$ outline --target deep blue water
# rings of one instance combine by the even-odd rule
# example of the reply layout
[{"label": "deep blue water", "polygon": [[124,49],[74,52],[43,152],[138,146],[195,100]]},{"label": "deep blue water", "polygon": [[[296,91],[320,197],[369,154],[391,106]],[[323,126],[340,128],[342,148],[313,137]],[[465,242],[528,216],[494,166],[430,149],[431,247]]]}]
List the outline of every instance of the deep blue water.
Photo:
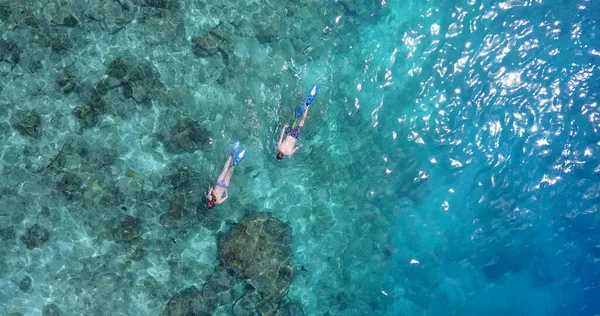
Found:
[{"label": "deep blue water", "polygon": [[[593,315],[600,312],[599,297],[598,182],[599,162],[598,80],[600,57],[597,23],[600,4],[592,1],[458,1],[437,3],[430,1],[418,8],[392,4],[398,17],[411,7],[414,16],[402,24],[393,18],[375,30],[382,51],[380,61],[393,76],[391,88],[372,87],[382,94],[376,129],[385,140],[390,161],[385,167],[393,170],[412,169],[415,183],[425,182],[427,192],[416,198],[407,192],[405,179],[392,177],[396,195],[384,203],[387,209],[398,209],[395,233],[397,251],[386,270],[387,292],[393,295],[389,315],[398,315],[410,311],[418,314],[495,315]],[[399,52],[392,66],[383,58],[397,48]],[[415,164],[394,161],[396,155],[413,157]],[[410,266],[411,256],[420,262]]]},{"label": "deep blue water", "polygon": [[[600,315],[600,180],[600,121],[599,100],[600,50],[598,1],[367,1],[293,2],[117,1],[90,0],[48,4],[32,1],[0,3],[0,267],[0,314],[46,315],[58,310],[63,315],[162,315],[171,299],[190,286],[203,288],[219,265],[218,238],[250,212],[268,212],[291,227],[293,281],[277,304],[299,306],[306,315]],[[275,146],[280,131],[315,82],[321,89],[311,108],[300,142],[304,145],[294,157],[277,162]],[[227,202],[208,212],[202,198],[219,173],[236,138],[250,153],[234,172]],[[192,150],[174,149],[169,132],[185,119],[193,120],[210,141]],[[225,297],[213,315],[232,315],[242,296],[225,286]],[[134,80],[115,81],[122,60],[137,73]],[[17,122],[32,109],[39,114],[37,128]],[[213,41],[199,52],[194,43],[214,31]],[[38,232],[35,245],[26,239],[34,225],[49,235]],[[83,104],[95,106],[90,117]],[[133,226],[123,233],[123,222]],[[175,213],[169,223],[163,217]]]}]

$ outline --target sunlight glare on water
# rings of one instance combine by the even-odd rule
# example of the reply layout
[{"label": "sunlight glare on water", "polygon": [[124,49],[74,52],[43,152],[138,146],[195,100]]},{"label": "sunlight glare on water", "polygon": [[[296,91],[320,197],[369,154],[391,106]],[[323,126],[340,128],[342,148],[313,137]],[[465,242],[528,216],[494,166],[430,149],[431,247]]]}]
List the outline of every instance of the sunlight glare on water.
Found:
[{"label": "sunlight glare on water", "polygon": [[[364,31],[365,46],[377,47],[379,66],[371,67],[376,71],[395,74],[392,80],[369,88],[367,80],[360,82],[362,91],[384,96],[381,102],[361,105],[373,108],[372,126],[385,138],[391,136],[393,146],[387,154],[391,166],[399,158],[398,165],[390,169],[409,168],[418,180],[427,182],[426,186],[413,187],[423,191],[420,195],[409,191],[405,182],[398,182],[396,199],[389,199],[389,209],[402,197],[412,202],[401,210],[397,222],[398,265],[389,267],[388,275],[397,292],[392,315],[408,311],[442,313],[451,301],[453,314],[510,313],[509,307],[526,314],[573,313],[592,314],[599,311],[594,299],[599,297],[597,286],[591,285],[599,269],[589,266],[597,262],[596,231],[599,222],[595,204],[598,188],[599,116],[597,106],[599,65],[596,15],[600,7],[593,1],[470,1],[392,4],[392,18],[388,19],[384,37],[375,37],[372,31]],[[513,307],[494,301],[493,297],[507,292],[520,293],[524,297]],[[421,257],[418,271],[408,267],[412,255]],[[561,291],[586,294],[563,299]],[[407,164],[404,154],[412,154],[413,162]],[[451,292],[458,290],[466,295],[459,298]],[[447,277],[455,280],[449,288]]]}]

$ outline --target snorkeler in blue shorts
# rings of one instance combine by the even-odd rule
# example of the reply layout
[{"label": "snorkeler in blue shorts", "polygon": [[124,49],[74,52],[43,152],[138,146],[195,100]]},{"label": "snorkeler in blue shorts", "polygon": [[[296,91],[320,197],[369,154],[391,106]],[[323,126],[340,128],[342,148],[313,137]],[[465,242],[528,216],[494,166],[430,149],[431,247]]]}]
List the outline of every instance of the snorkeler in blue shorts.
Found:
[{"label": "snorkeler in blue shorts", "polygon": [[221,173],[217,179],[217,181],[214,187],[210,189],[206,196],[208,200],[208,205],[206,206],[210,209],[214,207],[214,205],[223,203],[228,197],[227,189],[231,179],[235,166],[245,157],[246,153],[246,149],[241,149],[238,141],[235,141],[233,147],[232,152],[225,164],[223,169]]},{"label": "snorkeler in blue shorts", "polygon": [[[285,125],[282,130],[280,136],[277,146],[278,151],[277,158],[278,160],[282,160],[284,156],[292,156],[302,145],[295,146],[297,141],[302,133],[305,120],[307,116],[310,104],[316,96],[318,89],[316,85],[312,87],[306,100],[303,104],[298,107],[296,114],[296,118],[291,129],[286,132],[286,130],[289,126],[289,124]],[[301,117],[300,122],[297,122],[298,117]],[[284,134],[286,135],[285,139],[283,138]]]}]

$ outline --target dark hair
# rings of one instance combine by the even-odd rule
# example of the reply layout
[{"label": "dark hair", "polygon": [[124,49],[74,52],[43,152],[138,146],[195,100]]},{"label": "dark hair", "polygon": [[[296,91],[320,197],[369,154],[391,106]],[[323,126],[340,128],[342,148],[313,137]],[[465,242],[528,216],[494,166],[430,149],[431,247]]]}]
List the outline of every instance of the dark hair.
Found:
[{"label": "dark hair", "polygon": [[209,209],[213,208],[215,204],[216,200],[216,197],[214,193],[215,192],[211,193],[211,197],[208,202],[207,207]]},{"label": "dark hair", "polygon": [[283,158],[283,153],[281,152],[279,152],[276,157],[277,157],[278,160],[282,160]]}]

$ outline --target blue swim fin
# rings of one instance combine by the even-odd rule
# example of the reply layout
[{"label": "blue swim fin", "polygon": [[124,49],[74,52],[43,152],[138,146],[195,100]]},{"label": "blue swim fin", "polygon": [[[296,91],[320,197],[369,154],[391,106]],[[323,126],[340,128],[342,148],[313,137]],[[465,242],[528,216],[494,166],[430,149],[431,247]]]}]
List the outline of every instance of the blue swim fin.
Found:
[{"label": "blue swim fin", "polygon": [[235,166],[245,157],[246,153],[246,149],[243,149],[237,154],[233,162],[233,166]]},{"label": "blue swim fin", "polygon": [[303,115],[306,109],[312,102],[316,96],[318,92],[318,87],[315,85],[313,85],[310,90],[306,100],[305,100],[304,104],[301,104],[298,108],[296,113],[296,117],[299,117]]},{"label": "blue swim fin", "polygon": [[307,97],[306,102],[305,102],[307,106],[309,106],[316,96],[318,92],[318,87],[315,85],[313,85]]}]

